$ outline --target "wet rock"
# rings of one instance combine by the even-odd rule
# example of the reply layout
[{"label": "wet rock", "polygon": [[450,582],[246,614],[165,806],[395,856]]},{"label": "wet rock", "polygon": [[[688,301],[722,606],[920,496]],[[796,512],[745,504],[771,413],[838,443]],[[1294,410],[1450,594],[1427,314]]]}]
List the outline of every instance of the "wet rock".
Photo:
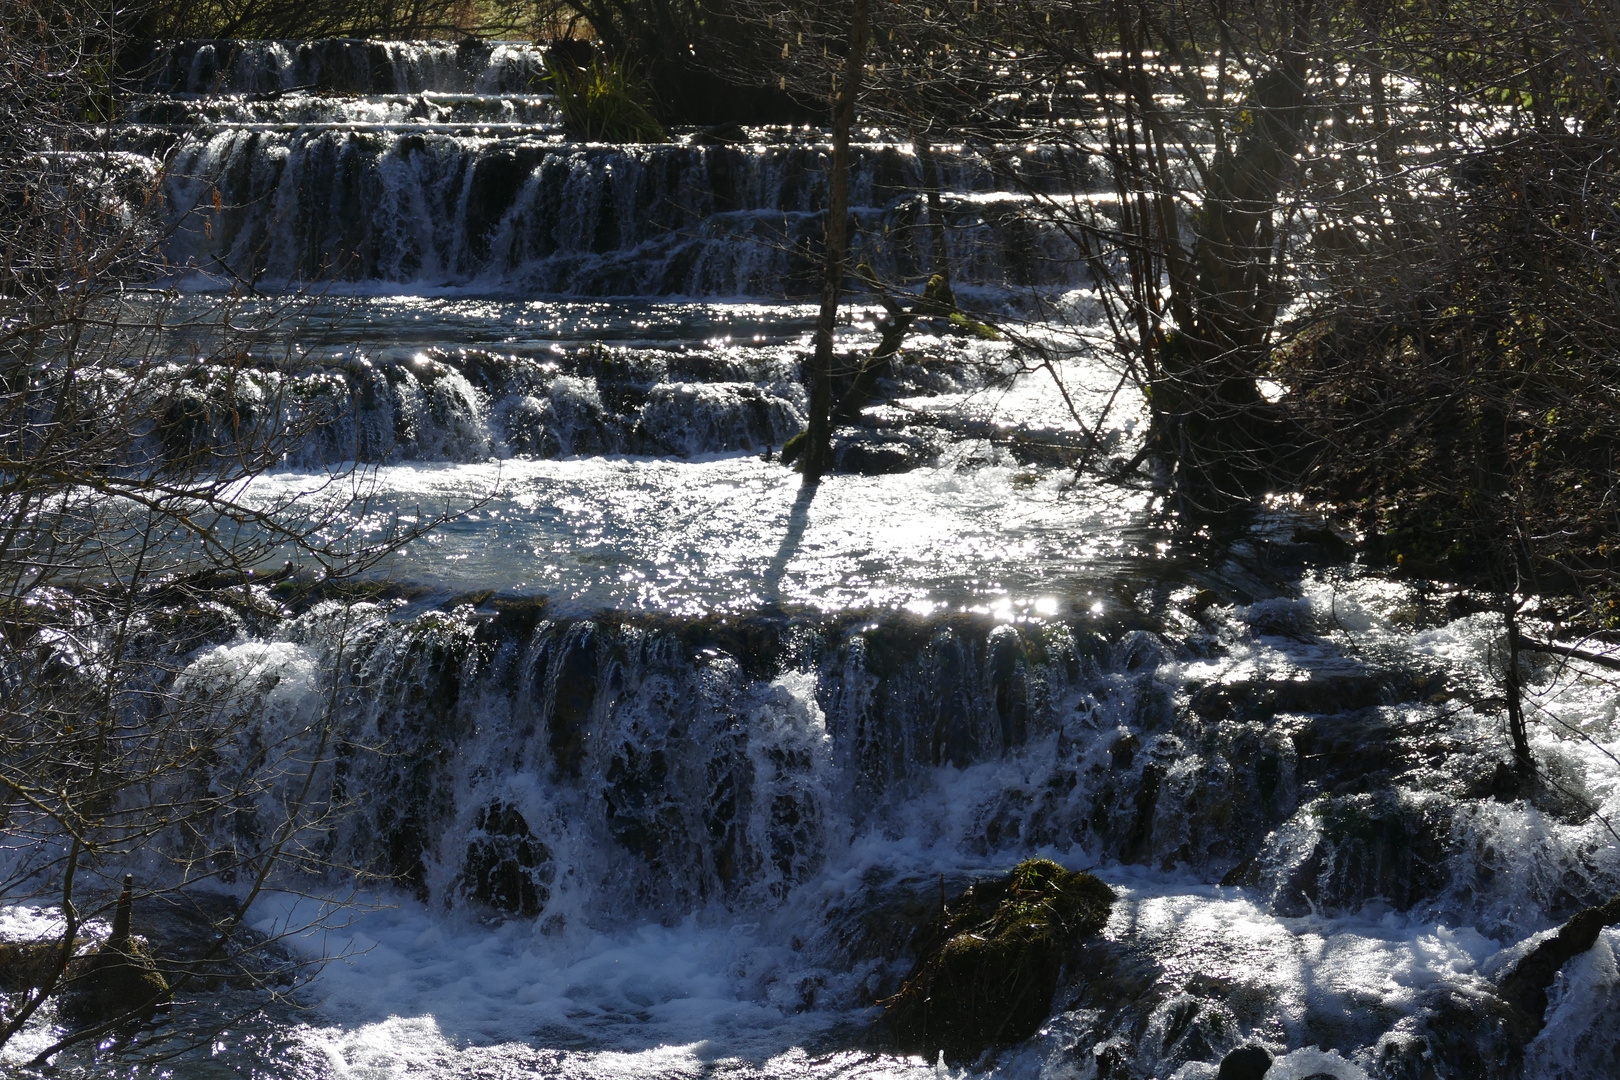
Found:
[{"label": "wet rock", "polygon": [[[1219,1055],[1219,1047],[1230,1044],[1237,1035],[1237,1025],[1231,1011],[1221,1003],[1202,1000],[1193,995],[1184,993],[1175,995],[1165,1001],[1150,1015],[1147,1034],[1147,1044],[1152,1047],[1161,1062],[1207,1061]],[[1239,1073],[1246,1078],[1249,1073]]]},{"label": "wet rock", "polygon": [[747,134],[737,121],[729,121],[700,129],[692,134],[690,141],[693,145],[714,146],[727,146],[747,140]]},{"label": "wet rock", "polygon": [[1236,887],[1253,888],[1259,885],[1261,880],[1260,868],[1255,858],[1251,856],[1241,861],[1221,877],[1218,883],[1224,887]]},{"label": "wet rock", "polygon": [[1286,869],[1273,895],[1277,912],[1299,916],[1314,910],[1353,910],[1378,897],[1403,910],[1438,893],[1445,884],[1444,869],[1449,851],[1450,815],[1438,800],[1418,801],[1387,790],[1374,793],[1324,798],[1309,808],[1319,826],[1317,842],[1302,861]]},{"label": "wet rock", "polygon": [[1295,809],[1298,797],[1295,754],[1286,738],[1257,724],[1207,723],[1183,716],[1175,731],[1153,734],[1149,725],[1116,739],[1110,749],[1107,768],[1098,762],[1087,822],[1098,853],[1127,862],[1159,867],[1200,866],[1216,876],[1244,862]]},{"label": "wet rock", "polygon": [[1334,710],[1326,715],[1312,716],[1293,730],[1292,739],[1299,760],[1300,779],[1331,790],[1342,782],[1376,775],[1386,777],[1404,767],[1407,759],[1403,753],[1402,730],[1396,719],[1382,709]]},{"label": "wet rock", "polygon": [[1266,1075],[1272,1065],[1272,1058],[1266,1050],[1257,1046],[1245,1046],[1231,1051],[1222,1059],[1217,1076],[1217,1080],[1259,1080]]},{"label": "wet rock", "polygon": [[938,451],[930,442],[916,436],[859,432],[839,435],[834,441],[833,456],[835,471],[863,475],[885,475],[907,472],[937,461]]},{"label": "wet rock", "polygon": [[1265,719],[1280,713],[1296,713],[1329,715],[1362,709],[1400,699],[1400,695],[1389,686],[1385,673],[1369,670],[1364,672],[1312,671],[1295,678],[1247,679],[1189,687],[1189,703],[1191,710],[1206,719]]},{"label": "wet rock", "polygon": [[1498,994],[1513,1007],[1521,1017],[1519,1039],[1522,1046],[1542,1030],[1549,999],[1547,992],[1566,963],[1591,948],[1604,928],[1620,923],[1620,895],[1602,905],[1585,909],[1572,918],[1554,935],[1541,942],[1518,962],[1499,982]]},{"label": "wet rock", "polygon": [[56,940],[38,941],[0,941],[0,990],[14,992],[40,986],[49,978],[61,956],[61,943]]},{"label": "wet rock", "polygon": [[1310,527],[1303,526],[1294,529],[1291,537],[1292,543],[1317,549],[1325,560],[1338,561],[1347,560],[1353,553],[1354,547],[1353,543],[1324,524]]},{"label": "wet rock", "polygon": [[491,237],[523,187],[540,162],[540,151],[536,148],[504,146],[497,150],[479,157],[473,163],[466,196],[465,223],[467,243],[480,258],[489,255]]},{"label": "wet rock", "polygon": [[1002,880],[976,883],[948,906],[922,944],[918,962],[898,993],[886,1002],[882,1026],[898,1046],[932,1057],[939,1050],[952,1062],[972,1061],[990,1046],[1014,1044],[1034,1034],[1047,1019],[1063,962],[1078,941],[1097,934],[1105,924],[1115,895],[1109,887],[1091,875],[1069,871],[1047,860],[1032,859],[1018,865]]},{"label": "wet rock", "polygon": [[951,895],[959,895],[973,883],[966,875],[897,874],[882,867],[870,867],[862,876],[860,886],[826,912],[828,938],[838,965],[851,970],[870,969],[863,982],[863,992],[869,1002],[880,1000],[896,993],[907,968],[896,966],[915,959],[920,941],[936,927]]},{"label": "wet rock", "polygon": [[149,944],[139,938],[129,937],[120,942],[107,941],[72,966],[63,991],[62,1010],[64,1015],[80,1026],[91,1026],[121,1017],[142,1018],[169,1007],[170,986],[158,968],[155,955]]},{"label": "wet rock", "polygon": [[489,635],[498,641],[508,641],[523,645],[531,639],[548,609],[550,599],[543,595],[492,598],[489,605],[496,611],[496,617],[489,625]]},{"label": "wet rock", "polygon": [[1514,1017],[1509,1006],[1490,992],[1448,987],[1431,992],[1419,1010],[1380,1040],[1377,1046],[1378,1074],[1388,1080],[1448,1080],[1465,1077],[1469,1080],[1521,1080],[1523,1072],[1523,1046],[1514,1036]]},{"label": "wet rock", "polygon": [[1150,951],[1127,943],[1098,937],[1082,943],[1069,967],[1070,983],[1066,990],[1065,1007],[1070,1010],[1092,1010],[1112,1017],[1119,1024],[1114,1029],[1135,1043],[1139,1043],[1146,1025],[1145,1019],[1165,997],[1166,976],[1162,966]]},{"label": "wet rock", "polygon": [[585,755],[591,715],[597,692],[600,673],[597,635],[591,622],[581,622],[562,629],[542,642],[533,663],[538,679],[536,695],[544,703],[550,751],[558,774],[578,776]]},{"label": "wet rock", "polygon": [[469,842],[458,883],[462,895],[503,914],[532,919],[540,915],[550,898],[549,886],[555,874],[551,851],[534,836],[526,820],[515,806],[495,801],[479,811],[474,823],[476,832]]}]

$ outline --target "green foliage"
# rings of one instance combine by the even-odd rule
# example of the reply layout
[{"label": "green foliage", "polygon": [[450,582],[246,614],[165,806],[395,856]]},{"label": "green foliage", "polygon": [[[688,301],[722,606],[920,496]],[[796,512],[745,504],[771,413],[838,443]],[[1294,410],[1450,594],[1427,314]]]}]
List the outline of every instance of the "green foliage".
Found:
[{"label": "green foliage", "polygon": [[1046,859],[1030,859],[1017,865],[1004,879],[976,883],[942,910],[940,918],[923,942],[916,965],[896,995],[884,1002],[883,1022],[901,1048],[932,1055],[941,1049],[951,1061],[971,1061],[989,1047],[1014,1043],[1032,1035],[1047,1018],[1065,955],[1077,940],[1098,933],[1106,923],[1114,895],[1107,885],[1089,874],[1072,872]]},{"label": "green foliage", "polygon": [[625,59],[595,57],[583,68],[547,57],[548,80],[567,125],[577,136],[587,140],[620,143],[664,142],[667,136],[647,105],[647,88],[634,74]]},{"label": "green foliage", "polygon": [[952,327],[983,340],[998,341],[1002,339],[1002,335],[992,327],[972,319],[958,311],[950,313],[948,320]]}]

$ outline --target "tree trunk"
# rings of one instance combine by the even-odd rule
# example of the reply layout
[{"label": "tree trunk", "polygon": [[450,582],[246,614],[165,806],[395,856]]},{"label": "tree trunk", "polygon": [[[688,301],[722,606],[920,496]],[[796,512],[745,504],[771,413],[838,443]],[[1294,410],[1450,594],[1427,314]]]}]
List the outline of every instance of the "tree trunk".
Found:
[{"label": "tree trunk", "polygon": [[1511,740],[1513,745],[1515,771],[1522,778],[1529,778],[1535,771],[1534,760],[1528,742],[1522,699],[1522,690],[1519,677],[1519,657],[1522,649],[1520,632],[1516,616],[1516,603],[1510,594],[1506,600],[1504,615],[1507,648],[1504,663],[1504,683]]},{"label": "tree trunk", "polygon": [[[922,169],[929,223],[932,266],[932,274],[942,279],[944,291],[949,295],[951,279],[947,239],[941,193],[941,180],[937,160],[932,147],[925,136],[917,139],[917,151]],[[954,296],[950,296],[954,307]]]},{"label": "tree trunk", "polygon": [[849,144],[864,63],[868,26],[868,0],[853,0],[849,45],[842,79],[834,96],[832,154],[829,172],[829,201],[825,240],[825,258],[820,310],[815,332],[811,377],[808,430],[802,470],[807,481],[814,482],[826,472],[831,462],[833,333],[848,260]]},{"label": "tree trunk", "polygon": [[1171,429],[1162,433],[1190,489],[1248,497],[1280,448],[1280,434],[1271,423],[1257,381],[1282,297],[1278,285],[1276,206],[1304,132],[1306,64],[1303,54],[1295,50],[1254,83],[1245,103],[1246,131],[1212,161],[1180,308],[1190,317],[1158,345],[1152,393],[1156,418]]}]

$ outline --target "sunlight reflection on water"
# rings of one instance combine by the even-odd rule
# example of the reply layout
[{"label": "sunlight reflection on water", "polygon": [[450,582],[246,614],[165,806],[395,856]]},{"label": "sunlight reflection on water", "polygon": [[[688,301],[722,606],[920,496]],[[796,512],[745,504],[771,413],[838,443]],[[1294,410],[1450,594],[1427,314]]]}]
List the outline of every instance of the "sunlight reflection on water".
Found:
[{"label": "sunlight reflection on water", "polygon": [[[1133,491],[1067,492],[1062,473],[1014,487],[1016,468],[985,465],[966,473],[948,465],[881,477],[833,476],[809,492],[794,473],[750,455],[691,462],[636,457],[387,466],[376,471],[377,491],[367,514],[351,519],[356,534],[380,535],[394,513],[471,507],[463,516],[392,556],[377,572],[434,588],[547,594],[566,608],[617,607],[685,613],[765,607],[906,607],[915,611],[949,608],[1047,614],[1132,566],[1159,556],[1150,533],[1135,526],[1147,511],[1147,495]],[[281,500],[297,495],[309,475],[289,472],[262,477],[252,488],[258,497]]]}]

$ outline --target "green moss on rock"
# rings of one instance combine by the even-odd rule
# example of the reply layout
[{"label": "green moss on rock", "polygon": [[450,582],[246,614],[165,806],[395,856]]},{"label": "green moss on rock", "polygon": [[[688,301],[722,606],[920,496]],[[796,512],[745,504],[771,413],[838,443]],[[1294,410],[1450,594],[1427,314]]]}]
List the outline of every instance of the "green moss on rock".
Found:
[{"label": "green moss on rock", "polygon": [[62,943],[58,940],[36,941],[0,941],[0,990],[12,992],[34,988],[44,984],[61,959]]},{"label": "green moss on rock", "polygon": [[170,987],[157,967],[151,948],[140,938],[131,937],[120,941],[109,940],[71,966],[62,1001],[63,1014],[77,1024],[91,1026],[122,1016],[143,1017],[166,1008],[170,1000]]},{"label": "green moss on rock", "polygon": [[1099,932],[1106,923],[1115,894],[1105,883],[1088,874],[1069,871],[1049,860],[1033,859],[1020,863],[1003,879],[976,883],[944,907],[935,926],[924,937],[915,966],[897,994],[885,1001],[882,1023],[898,1049],[931,1057],[941,1050],[952,1062],[970,1062],[991,1046],[1014,1044],[1034,1034],[1048,1017],[1064,958],[1076,943]]},{"label": "green moss on rock", "polygon": [[780,459],[783,465],[790,465],[803,453],[808,437],[808,430],[797,433],[785,442],[781,452]]}]

